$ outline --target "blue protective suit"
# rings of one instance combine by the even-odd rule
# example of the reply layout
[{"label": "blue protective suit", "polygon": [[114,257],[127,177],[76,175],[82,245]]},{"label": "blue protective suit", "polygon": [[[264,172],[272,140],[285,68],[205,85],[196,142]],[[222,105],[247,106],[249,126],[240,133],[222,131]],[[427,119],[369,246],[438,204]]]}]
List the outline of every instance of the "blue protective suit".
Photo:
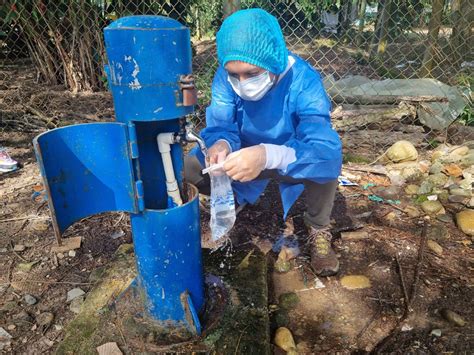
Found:
[{"label": "blue protective suit", "polygon": [[[279,175],[287,175],[297,179],[308,179],[321,184],[337,179],[340,173],[342,161],[341,141],[337,133],[332,129],[330,119],[330,103],[323,86],[319,73],[306,62],[294,54],[290,54],[295,58],[295,63],[280,81],[259,101],[243,101],[233,90],[228,80],[226,70],[220,66],[215,75],[212,86],[212,101],[206,112],[206,128],[200,132],[208,147],[223,138],[231,145],[233,152],[245,147],[266,143],[284,145],[294,148],[297,159],[287,167],[286,171],[279,171]],[[233,187],[239,203],[248,202],[254,204],[270,180],[255,180],[244,183],[233,181]],[[304,190],[304,184],[295,184],[279,183],[285,218],[290,208]],[[203,156],[196,150],[199,159],[203,164]]]}]

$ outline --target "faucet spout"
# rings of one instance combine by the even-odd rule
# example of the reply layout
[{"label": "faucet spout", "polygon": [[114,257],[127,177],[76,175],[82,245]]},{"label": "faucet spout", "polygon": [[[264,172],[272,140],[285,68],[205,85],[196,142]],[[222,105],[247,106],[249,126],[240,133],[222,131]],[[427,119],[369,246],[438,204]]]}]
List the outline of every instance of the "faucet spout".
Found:
[{"label": "faucet spout", "polygon": [[207,161],[207,148],[204,141],[200,135],[194,131],[191,125],[187,125],[185,128],[185,138],[184,136],[185,141],[190,142],[195,142],[198,144],[201,151],[205,158],[206,163]]}]

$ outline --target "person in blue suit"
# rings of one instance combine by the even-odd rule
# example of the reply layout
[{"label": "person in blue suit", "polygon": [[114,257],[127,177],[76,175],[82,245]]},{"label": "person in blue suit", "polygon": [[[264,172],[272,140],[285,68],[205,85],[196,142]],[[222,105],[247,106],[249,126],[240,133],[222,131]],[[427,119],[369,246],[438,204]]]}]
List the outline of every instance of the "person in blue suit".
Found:
[{"label": "person in blue suit", "polygon": [[[201,135],[209,148],[208,152],[209,164],[224,163],[223,167],[227,175],[233,179],[233,187],[238,203],[255,203],[271,179],[276,179],[279,183],[285,218],[290,208],[306,187],[306,202],[305,221],[308,228],[308,239],[311,255],[311,265],[319,276],[335,275],[339,269],[339,262],[332,248],[329,223],[342,162],[341,140],[330,123],[330,101],[324,89],[319,73],[305,61],[287,50],[281,28],[274,17],[262,9],[249,9],[236,12],[225,20],[217,34],[217,52],[219,65],[212,84],[212,101],[206,112],[206,128],[201,131]],[[202,191],[208,188],[208,178],[199,173],[204,165],[204,157],[196,150],[196,155],[185,158],[185,177]]]}]

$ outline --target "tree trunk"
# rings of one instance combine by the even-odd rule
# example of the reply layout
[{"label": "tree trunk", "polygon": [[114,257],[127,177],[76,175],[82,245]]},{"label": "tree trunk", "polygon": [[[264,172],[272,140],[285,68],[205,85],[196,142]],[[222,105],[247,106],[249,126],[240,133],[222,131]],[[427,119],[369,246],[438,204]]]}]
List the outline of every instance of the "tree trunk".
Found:
[{"label": "tree trunk", "polygon": [[474,0],[454,0],[452,7],[452,18],[453,30],[450,39],[450,44],[457,60],[461,60],[469,54],[474,38],[472,29],[474,25]]},{"label": "tree trunk", "polygon": [[392,14],[392,6],[393,0],[386,0],[384,5],[383,10],[380,21],[380,26],[379,39],[377,47],[377,56],[380,57],[384,54],[387,46],[390,18]]},{"label": "tree trunk", "polygon": [[380,35],[381,31],[381,27],[383,22],[384,11],[386,4],[389,0],[379,0],[377,6],[377,15],[376,20],[374,26],[374,30],[371,42],[370,49],[370,58],[373,59],[376,57],[376,51],[377,45],[379,42]]},{"label": "tree trunk", "polygon": [[357,47],[360,47],[362,43],[363,39],[363,34],[365,23],[365,14],[366,10],[367,2],[366,0],[361,0],[360,3],[359,11],[358,16],[359,21],[358,32],[356,39],[356,43]]},{"label": "tree trunk", "polygon": [[426,46],[421,67],[419,71],[419,76],[424,77],[431,76],[431,72],[433,68],[435,52],[436,52],[437,42],[442,19],[444,0],[432,0],[432,12],[428,27],[428,37],[426,41]]}]

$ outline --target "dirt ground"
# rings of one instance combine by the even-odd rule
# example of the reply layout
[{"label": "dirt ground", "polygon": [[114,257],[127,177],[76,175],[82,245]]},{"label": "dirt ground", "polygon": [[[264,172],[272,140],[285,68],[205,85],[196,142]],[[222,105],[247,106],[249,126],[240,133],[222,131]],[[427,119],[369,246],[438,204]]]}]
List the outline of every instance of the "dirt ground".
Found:
[{"label": "dirt ground", "polygon": [[[278,326],[286,326],[293,334],[300,353],[362,353],[376,350],[389,353],[470,353],[474,347],[473,330],[473,251],[470,239],[457,229],[453,221],[426,220],[422,217],[410,218],[400,210],[414,202],[410,199],[400,195],[401,204],[396,206],[369,201],[367,195],[371,192],[358,187],[340,187],[333,213],[335,244],[342,265],[339,276],[315,280],[304,245],[306,233],[303,223],[304,195],[290,213],[295,227],[294,237],[303,252],[291,262],[291,270],[286,273],[271,272],[269,276],[271,329],[272,334]],[[35,111],[47,112],[44,118],[54,125],[112,119],[113,113],[109,94],[82,94],[74,96],[64,92],[40,90],[31,71],[14,69],[0,74],[0,111],[3,115],[0,130],[0,142],[22,166],[17,172],[0,175],[0,325],[12,336],[11,345],[2,350],[8,353],[53,353],[64,334],[64,328],[75,316],[66,302],[67,292],[77,286],[86,292],[92,287],[98,270],[107,264],[120,244],[132,242],[128,217],[121,213],[106,214],[92,217],[77,223],[66,232],[66,236],[79,236],[83,238],[82,247],[70,255],[50,252],[55,242],[46,202],[33,200],[34,187],[41,182],[31,143],[34,136],[48,124],[35,116]],[[238,249],[252,243],[269,254],[270,270],[278,252],[270,250],[281,237],[284,227],[277,185],[272,184],[256,206],[247,206],[239,215],[231,236],[234,248]],[[429,224],[428,233],[433,233],[444,250],[440,256],[425,248],[420,252],[423,223]],[[364,275],[370,279],[371,287],[352,291],[343,287],[340,281],[343,275]],[[356,226],[367,232],[369,237],[359,241],[345,241],[340,239],[340,230],[353,230]],[[388,187],[389,179],[368,173],[357,173],[361,178],[359,185],[374,183],[379,187]],[[468,323],[464,326],[457,326],[442,316],[445,309],[456,312]],[[298,301],[290,307],[282,305],[280,295],[295,292]],[[38,302],[29,306],[23,297],[27,294],[34,296]],[[23,105],[23,117],[15,116],[14,106]],[[207,216],[203,213],[203,233],[207,231]],[[449,217],[458,210],[454,205],[447,210]],[[49,312],[53,315],[53,320],[43,321]],[[406,299],[414,299],[408,311]],[[21,92],[25,100],[14,99]],[[24,94],[25,81],[30,91]],[[282,351],[274,347],[276,355]]]}]

